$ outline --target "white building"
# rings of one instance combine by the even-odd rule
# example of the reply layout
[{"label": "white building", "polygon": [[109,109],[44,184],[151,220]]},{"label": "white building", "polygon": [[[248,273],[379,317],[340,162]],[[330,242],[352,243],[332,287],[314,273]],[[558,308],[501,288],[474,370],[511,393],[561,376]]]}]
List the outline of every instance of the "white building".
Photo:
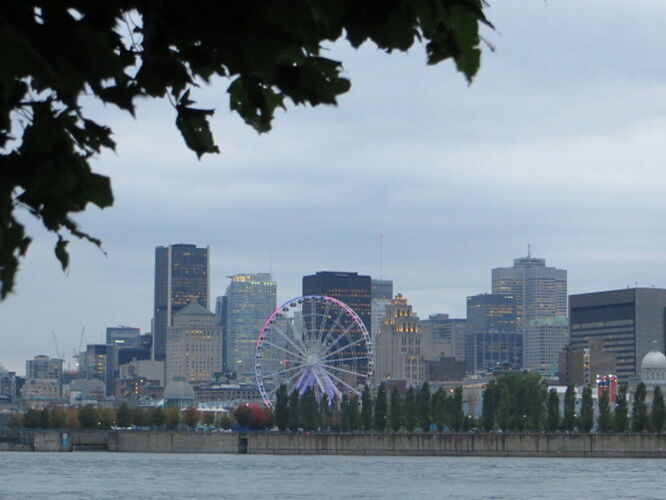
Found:
[{"label": "white building", "polygon": [[641,370],[640,377],[642,382],[648,386],[648,389],[652,389],[657,386],[666,386],[666,356],[655,348],[654,348],[645,355],[641,363]]}]

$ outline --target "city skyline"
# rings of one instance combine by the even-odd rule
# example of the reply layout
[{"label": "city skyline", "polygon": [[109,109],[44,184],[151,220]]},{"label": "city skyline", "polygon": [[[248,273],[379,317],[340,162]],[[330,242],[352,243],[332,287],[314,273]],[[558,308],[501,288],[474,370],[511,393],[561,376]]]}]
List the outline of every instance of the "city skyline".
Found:
[{"label": "city skyline", "polygon": [[[53,255],[54,237],[28,222],[35,239],[18,275],[16,292],[0,305],[0,364],[19,370],[38,345],[45,355],[55,355],[50,333],[55,330],[62,350],[78,346],[81,328],[86,326],[86,343],[97,343],[105,327],[121,323],[149,331],[152,306],[152,260],[155,245],[184,241],[211,247],[211,297],[224,293],[225,276],[248,270],[271,272],[280,286],[278,301],[299,295],[301,276],[324,269],[351,270],[379,279],[379,230],[384,232],[382,277],[395,281],[395,292],[405,294],[421,319],[438,312],[464,316],[465,297],[489,290],[488,270],[526,253],[527,243],[552,265],[569,270],[569,294],[635,286],[666,286],[666,240],[661,231],[666,212],[661,196],[666,178],[661,162],[666,125],[662,84],[666,74],[658,63],[665,38],[662,27],[666,6],[661,2],[605,2],[603,6],[571,1],[491,5],[488,14],[498,31],[484,33],[497,51],[484,51],[480,73],[470,87],[448,62],[431,68],[425,65],[422,48],[386,56],[367,44],[357,52],[342,44],[331,47],[330,56],[341,60],[354,85],[335,108],[307,109],[289,106],[288,113],[279,112],[272,131],[260,137],[218,103],[218,88],[196,92],[197,105],[218,107],[212,126],[223,152],[198,162],[173,127],[174,114],[168,103],[140,103],[136,121],[110,108],[93,107],[91,116],[113,127],[119,150],[93,160],[94,170],[111,176],[117,203],[111,210],[92,209],[76,217],[82,229],[102,239],[107,256],[86,242],[71,241],[70,271],[63,274]],[[623,23],[621,40],[616,33],[619,20]]]},{"label": "city skyline", "polygon": [[[463,306],[457,309],[445,310],[442,308],[435,310],[426,310],[423,304],[412,302],[415,314],[423,318],[433,314],[447,314],[451,317],[467,317],[466,305],[468,297],[480,295],[489,293],[492,288],[492,279],[489,279],[486,288],[482,288],[467,296],[459,297]],[[26,359],[35,355],[44,355],[52,357],[56,355],[52,332],[49,332],[39,345],[44,348],[38,352],[33,348],[24,359],[17,359],[16,365],[14,366],[0,358],[0,364],[7,369],[19,372],[16,368],[24,365]],[[283,289],[277,279],[273,279],[278,285],[277,304],[280,304],[290,299],[302,295],[302,289],[291,293],[280,293]],[[104,335],[109,326],[102,327],[103,332],[90,332],[86,338],[85,344],[94,344],[99,342],[104,343]],[[623,287],[594,290],[590,289],[583,292],[570,292],[569,295],[573,295],[577,293],[589,293],[605,291],[620,290],[627,288],[633,288],[637,284],[629,285]],[[394,296],[400,294],[407,295],[394,280],[388,280],[394,283]],[[142,333],[150,333],[150,319],[147,319],[148,327],[137,326],[129,328],[139,328]],[[63,350],[62,342],[58,336],[59,349],[63,354],[71,350],[67,344]],[[215,297],[218,293],[218,289],[211,285],[210,290],[211,297]],[[209,278],[220,274],[216,270],[211,268]],[[353,272],[348,270],[322,271],[325,272],[341,273]],[[75,361],[68,355],[62,357],[67,361],[73,362]],[[225,276],[228,290],[228,280],[231,275]],[[527,257],[513,257],[514,260],[522,259]],[[80,332],[77,332],[76,338],[78,343]],[[300,282],[306,276],[306,273],[300,277]],[[101,334],[102,338],[97,339],[96,334]],[[117,325],[123,327],[121,320]],[[644,288],[655,288],[652,285]],[[487,275],[491,268],[486,270]],[[542,260],[538,256],[536,260]],[[8,360],[12,356],[6,356]],[[258,273],[257,274],[268,274],[270,273]],[[222,294],[217,297],[221,298]],[[360,272],[357,274],[364,274]],[[374,277],[370,276],[376,281]]]}]

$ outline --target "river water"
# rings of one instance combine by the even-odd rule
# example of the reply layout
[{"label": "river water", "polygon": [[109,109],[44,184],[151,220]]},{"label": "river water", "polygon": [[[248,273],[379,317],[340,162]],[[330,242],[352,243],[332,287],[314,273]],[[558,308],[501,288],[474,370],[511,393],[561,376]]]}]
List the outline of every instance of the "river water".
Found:
[{"label": "river water", "polygon": [[19,499],[47,498],[64,499],[166,498],[171,499],[213,498],[258,499],[335,499],[339,498],[372,499],[452,498],[457,499],[549,499],[666,498],[666,460],[640,459],[572,459],[437,457],[278,456],[260,455],[182,454],[126,454],[103,452],[54,453],[0,452],[0,499]]}]

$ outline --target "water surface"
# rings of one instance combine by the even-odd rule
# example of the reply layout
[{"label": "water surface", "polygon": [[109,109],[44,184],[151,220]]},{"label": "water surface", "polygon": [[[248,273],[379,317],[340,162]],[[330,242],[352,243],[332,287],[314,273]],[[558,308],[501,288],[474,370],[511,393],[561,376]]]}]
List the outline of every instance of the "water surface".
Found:
[{"label": "water surface", "polygon": [[396,499],[427,498],[476,499],[549,499],[666,498],[666,460],[644,459],[595,459],[436,457],[287,456],[200,454],[147,454],[96,452],[54,453],[0,452],[0,498],[40,499],[44,498],[79,499],[156,498],[183,499],[202,498],[293,499],[379,498]]}]

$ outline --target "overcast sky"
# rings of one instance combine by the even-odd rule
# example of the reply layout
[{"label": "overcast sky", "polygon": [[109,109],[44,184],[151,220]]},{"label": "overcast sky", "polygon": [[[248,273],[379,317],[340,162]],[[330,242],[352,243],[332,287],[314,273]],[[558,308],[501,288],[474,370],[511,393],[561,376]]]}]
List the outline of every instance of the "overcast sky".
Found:
[{"label": "overcast sky", "polygon": [[407,54],[384,55],[369,44],[357,52],[342,43],[331,47],[330,56],[342,60],[353,87],[336,108],[293,108],[278,114],[273,131],[260,137],[229,111],[224,80],[197,96],[200,103],[217,107],[213,128],[222,153],[197,161],[175,130],[173,112],[166,102],[142,103],[137,120],[109,108],[91,107],[91,114],[114,128],[118,153],[106,153],[93,163],[97,171],[111,176],[116,199],[115,207],[102,211],[92,208],[77,218],[83,229],[102,239],[107,256],[89,244],[72,242],[70,272],[62,273],[53,255],[54,238],[30,221],[29,228],[35,237],[20,272],[15,293],[0,305],[0,363],[23,375],[25,360],[37,354],[56,355],[50,332],[56,332],[60,349],[70,357],[85,326],[84,344],[100,342],[105,327],[123,324],[149,331],[153,304],[154,246],[183,242],[211,247],[211,296],[224,295],[228,274],[267,271],[272,252],[272,271],[278,283],[278,301],[300,295],[301,276],[321,270],[344,270],[379,276],[379,230],[384,230],[383,278],[394,280],[394,291],[403,293],[422,317],[439,311],[464,318],[466,296],[490,290],[490,268],[509,265],[532,245],[532,254],[569,273],[570,294],[638,285],[666,287],[666,171],[664,167],[666,148],[666,3],[661,0],[593,0],[494,2],[488,14],[498,31],[484,33],[497,49],[484,52],[481,71],[470,87],[449,61],[429,68],[420,45]]}]

